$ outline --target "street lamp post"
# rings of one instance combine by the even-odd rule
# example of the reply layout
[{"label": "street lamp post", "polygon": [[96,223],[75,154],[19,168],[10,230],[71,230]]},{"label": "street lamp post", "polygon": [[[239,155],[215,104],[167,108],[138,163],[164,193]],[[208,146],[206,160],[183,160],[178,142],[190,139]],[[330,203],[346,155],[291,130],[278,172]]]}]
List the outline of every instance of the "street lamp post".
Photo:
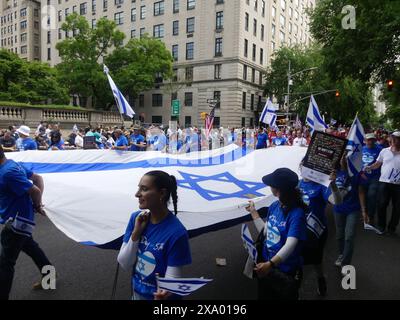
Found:
[{"label": "street lamp post", "polygon": [[289,59],[288,74],[287,72],[288,77],[287,92],[287,96],[286,116],[286,120],[288,123],[289,117],[290,99],[290,86],[293,85],[293,81],[292,78],[293,76],[301,73],[307,71],[318,69],[318,67],[313,67],[302,70],[292,74],[291,71],[291,62]]}]

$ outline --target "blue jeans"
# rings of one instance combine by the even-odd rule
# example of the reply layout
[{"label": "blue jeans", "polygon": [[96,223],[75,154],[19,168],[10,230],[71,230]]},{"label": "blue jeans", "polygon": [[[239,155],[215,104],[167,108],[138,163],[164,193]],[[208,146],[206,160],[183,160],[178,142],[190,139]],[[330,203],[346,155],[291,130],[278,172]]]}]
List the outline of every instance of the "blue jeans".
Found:
[{"label": "blue jeans", "polygon": [[365,192],[367,209],[368,215],[368,216],[372,222],[374,218],[377,208],[378,200],[379,180],[377,179],[369,179],[367,183],[363,185],[362,186]]},{"label": "blue jeans", "polygon": [[358,222],[360,213],[357,210],[356,212],[346,213],[340,213],[334,212],[335,221],[336,229],[336,238],[338,245],[338,250],[340,255],[343,255],[342,265],[350,265],[351,263],[354,247],[354,242],[357,224]]},{"label": "blue jeans", "polygon": [[16,262],[21,251],[25,253],[32,258],[34,262],[41,272],[43,267],[47,265],[51,265],[50,261],[47,258],[43,251],[35,241],[31,237],[20,235],[11,230],[11,228],[6,224],[1,234],[0,272],[0,300],[8,300],[12,285]]}]

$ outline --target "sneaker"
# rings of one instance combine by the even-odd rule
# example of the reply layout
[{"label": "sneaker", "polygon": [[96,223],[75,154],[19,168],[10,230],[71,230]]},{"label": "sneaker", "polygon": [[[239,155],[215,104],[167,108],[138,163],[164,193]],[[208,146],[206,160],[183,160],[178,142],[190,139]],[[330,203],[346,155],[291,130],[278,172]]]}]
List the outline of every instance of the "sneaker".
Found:
[{"label": "sneaker", "polygon": [[323,296],[325,296],[327,291],[327,286],[325,277],[322,277],[318,278],[318,286],[317,291],[318,295]]},{"label": "sneaker", "polygon": [[376,234],[380,235],[384,235],[385,234],[385,230],[383,228],[379,228],[379,227],[375,229]]},{"label": "sneaker", "polygon": [[342,266],[343,256],[344,255],[339,255],[337,259],[334,264],[335,264],[336,267],[340,267]]}]

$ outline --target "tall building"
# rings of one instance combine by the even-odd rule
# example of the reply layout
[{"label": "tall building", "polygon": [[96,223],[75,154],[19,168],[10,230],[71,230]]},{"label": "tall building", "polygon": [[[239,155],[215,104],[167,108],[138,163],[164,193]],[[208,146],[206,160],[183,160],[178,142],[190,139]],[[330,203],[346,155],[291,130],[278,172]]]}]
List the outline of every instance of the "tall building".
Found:
[{"label": "tall building", "polygon": [[41,6],[39,1],[29,0],[2,0],[0,7],[0,40],[1,48],[7,49],[20,55],[21,57],[30,61],[41,59],[41,45],[40,6]]},{"label": "tall building", "polygon": [[308,19],[304,9],[315,6],[315,0],[88,0],[42,0],[42,6],[49,4],[55,8],[54,19],[48,22],[51,26],[50,30],[42,29],[41,42],[41,60],[54,65],[61,62],[55,47],[57,42],[74,35],[62,31],[61,26],[67,16],[74,11],[85,17],[93,27],[100,18],[105,17],[116,22],[118,28],[126,34],[126,42],[131,38],[141,36],[146,33],[160,39],[173,54],[175,77],[180,84],[172,87],[179,90],[175,93],[165,84],[158,84],[154,89],[140,95],[134,103],[134,109],[137,114],[145,114],[145,122],[167,123],[171,118],[171,100],[180,100],[180,111],[179,122],[183,124],[202,125],[201,113],[211,111],[207,99],[220,100],[214,124],[224,126],[251,126],[255,124],[259,110],[264,105],[262,73],[269,64],[274,51],[282,45],[303,44],[308,45],[310,41]]}]

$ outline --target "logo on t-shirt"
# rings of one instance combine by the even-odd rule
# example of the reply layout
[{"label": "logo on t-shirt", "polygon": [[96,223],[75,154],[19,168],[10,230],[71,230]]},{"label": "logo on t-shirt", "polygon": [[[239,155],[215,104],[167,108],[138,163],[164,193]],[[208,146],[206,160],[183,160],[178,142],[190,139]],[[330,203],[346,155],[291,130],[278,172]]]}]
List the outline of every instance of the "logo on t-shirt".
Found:
[{"label": "logo on t-shirt", "polygon": [[271,248],[280,242],[280,234],[279,230],[276,226],[272,226],[270,222],[268,222],[267,228],[267,232],[266,239],[265,241],[268,248]]},{"label": "logo on t-shirt", "polygon": [[152,274],[155,269],[156,265],[156,261],[154,256],[150,251],[146,251],[143,253],[139,253],[137,259],[136,268],[136,272],[140,274],[145,277],[147,277]]}]

